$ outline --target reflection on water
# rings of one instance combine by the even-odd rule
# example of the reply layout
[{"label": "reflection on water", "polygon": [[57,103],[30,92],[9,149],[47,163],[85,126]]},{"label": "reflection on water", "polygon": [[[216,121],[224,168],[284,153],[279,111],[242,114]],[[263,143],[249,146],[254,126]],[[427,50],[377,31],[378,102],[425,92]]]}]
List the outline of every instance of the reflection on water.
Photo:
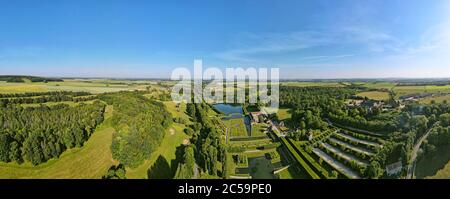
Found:
[{"label": "reflection on water", "polygon": [[226,104],[215,104],[212,106],[221,112],[226,115],[236,114],[237,115],[242,115],[243,113],[243,111],[242,106],[238,105]]},{"label": "reflection on water", "polygon": [[213,107],[225,115],[222,119],[222,120],[226,120],[243,118],[244,122],[245,126],[246,124],[247,135],[250,136],[251,136],[251,120],[249,116],[244,116],[243,113],[243,109],[241,105],[235,104],[214,104]]}]

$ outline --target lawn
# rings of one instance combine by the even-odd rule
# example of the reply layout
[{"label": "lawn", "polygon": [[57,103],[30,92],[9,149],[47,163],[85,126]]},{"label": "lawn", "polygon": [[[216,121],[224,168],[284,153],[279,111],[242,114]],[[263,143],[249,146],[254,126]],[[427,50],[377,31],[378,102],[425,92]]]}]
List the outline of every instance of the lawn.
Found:
[{"label": "lawn", "polygon": [[370,99],[377,100],[388,100],[389,98],[389,93],[387,92],[373,91],[369,91],[367,92],[362,92],[358,94],[358,96],[365,97],[366,97]]},{"label": "lawn", "polygon": [[47,162],[37,166],[33,166],[29,163],[19,165],[16,163],[0,163],[0,178],[39,179],[97,179],[102,177],[112,165],[117,164],[112,158],[110,147],[112,140],[112,136],[114,129],[103,124],[88,140],[83,147],[70,149],[66,151],[58,158],[52,159]]},{"label": "lawn", "polygon": [[265,135],[265,132],[267,128],[267,125],[262,123],[263,124],[256,124],[252,125],[251,130],[252,131],[251,136],[261,136]]},{"label": "lawn", "polygon": [[237,137],[248,136],[245,124],[243,118],[238,118],[234,119],[222,120],[225,125],[227,129],[228,127],[229,135],[232,137]]},{"label": "lawn", "polygon": [[182,103],[177,107],[176,103],[175,103],[171,101],[166,101],[164,102],[163,102],[167,109],[172,115],[172,117],[177,118],[181,118],[188,122],[190,121],[190,117],[186,114],[186,103]]},{"label": "lawn", "polygon": [[277,114],[278,119],[281,121],[288,119],[290,119],[292,115],[291,113],[291,109],[287,108],[279,108]]}]

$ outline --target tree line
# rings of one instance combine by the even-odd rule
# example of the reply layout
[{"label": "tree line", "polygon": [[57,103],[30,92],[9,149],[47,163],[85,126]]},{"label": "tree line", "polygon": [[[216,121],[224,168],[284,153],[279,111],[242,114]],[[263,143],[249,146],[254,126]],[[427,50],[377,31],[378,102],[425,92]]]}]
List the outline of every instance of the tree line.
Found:
[{"label": "tree line", "polygon": [[94,95],[91,95],[87,92],[79,92],[61,91],[56,92],[49,92],[37,94],[37,93],[13,94],[0,94],[0,107],[4,107],[10,104],[29,104],[40,103],[53,102],[70,101],[77,102],[93,100],[98,97]]},{"label": "tree line", "polygon": [[[226,170],[227,161],[226,154],[227,150],[225,144],[221,138],[222,132],[218,124],[217,118],[209,117],[209,111],[213,111],[209,105],[203,102],[196,104],[191,103],[187,104],[186,112],[193,120],[193,124],[184,131],[192,135],[191,142],[192,144],[193,142],[192,149],[195,153],[186,153],[189,154],[195,154],[195,160],[198,166],[206,173],[210,175],[225,177],[227,176],[227,168]],[[222,164],[221,172],[219,172],[218,163],[221,162]],[[185,166],[189,168],[191,166],[185,165],[179,165],[181,166]],[[187,158],[192,160],[192,157]]]}]

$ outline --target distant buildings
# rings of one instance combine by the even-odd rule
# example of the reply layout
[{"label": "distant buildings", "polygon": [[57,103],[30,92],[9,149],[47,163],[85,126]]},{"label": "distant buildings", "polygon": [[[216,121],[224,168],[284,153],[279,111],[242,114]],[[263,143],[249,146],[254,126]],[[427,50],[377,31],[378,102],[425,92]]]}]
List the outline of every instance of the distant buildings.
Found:
[{"label": "distant buildings", "polygon": [[258,123],[263,122],[265,121],[258,121],[260,120],[260,116],[266,117],[266,115],[264,113],[260,112],[250,112],[250,116],[252,120],[253,123]]}]

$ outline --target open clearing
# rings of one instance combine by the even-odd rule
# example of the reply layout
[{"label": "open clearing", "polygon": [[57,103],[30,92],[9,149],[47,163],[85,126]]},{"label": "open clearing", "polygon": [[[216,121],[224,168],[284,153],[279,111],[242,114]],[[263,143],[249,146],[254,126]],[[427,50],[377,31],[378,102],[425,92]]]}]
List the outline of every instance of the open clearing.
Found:
[{"label": "open clearing", "polygon": [[362,92],[358,94],[358,96],[365,97],[366,97],[370,99],[377,100],[388,100],[389,98],[389,93],[387,92],[373,91],[369,91],[367,92]]},{"label": "open clearing", "polygon": [[281,121],[288,119],[290,119],[292,114],[291,113],[291,109],[287,108],[279,108],[277,114],[278,119]]},{"label": "open clearing", "polygon": [[0,163],[0,178],[39,179],[97,179],[102,177],[112,165],[117,164],[112,158],[110,147],[112,140],[112,135],[115,129],[104,126],[98,129],[88,140],[83,147],[70,149],[66,151],[57,159],[52,159],[47,162],[37,166],[33,166],[29,163],[19,165],[16,163]]}]

